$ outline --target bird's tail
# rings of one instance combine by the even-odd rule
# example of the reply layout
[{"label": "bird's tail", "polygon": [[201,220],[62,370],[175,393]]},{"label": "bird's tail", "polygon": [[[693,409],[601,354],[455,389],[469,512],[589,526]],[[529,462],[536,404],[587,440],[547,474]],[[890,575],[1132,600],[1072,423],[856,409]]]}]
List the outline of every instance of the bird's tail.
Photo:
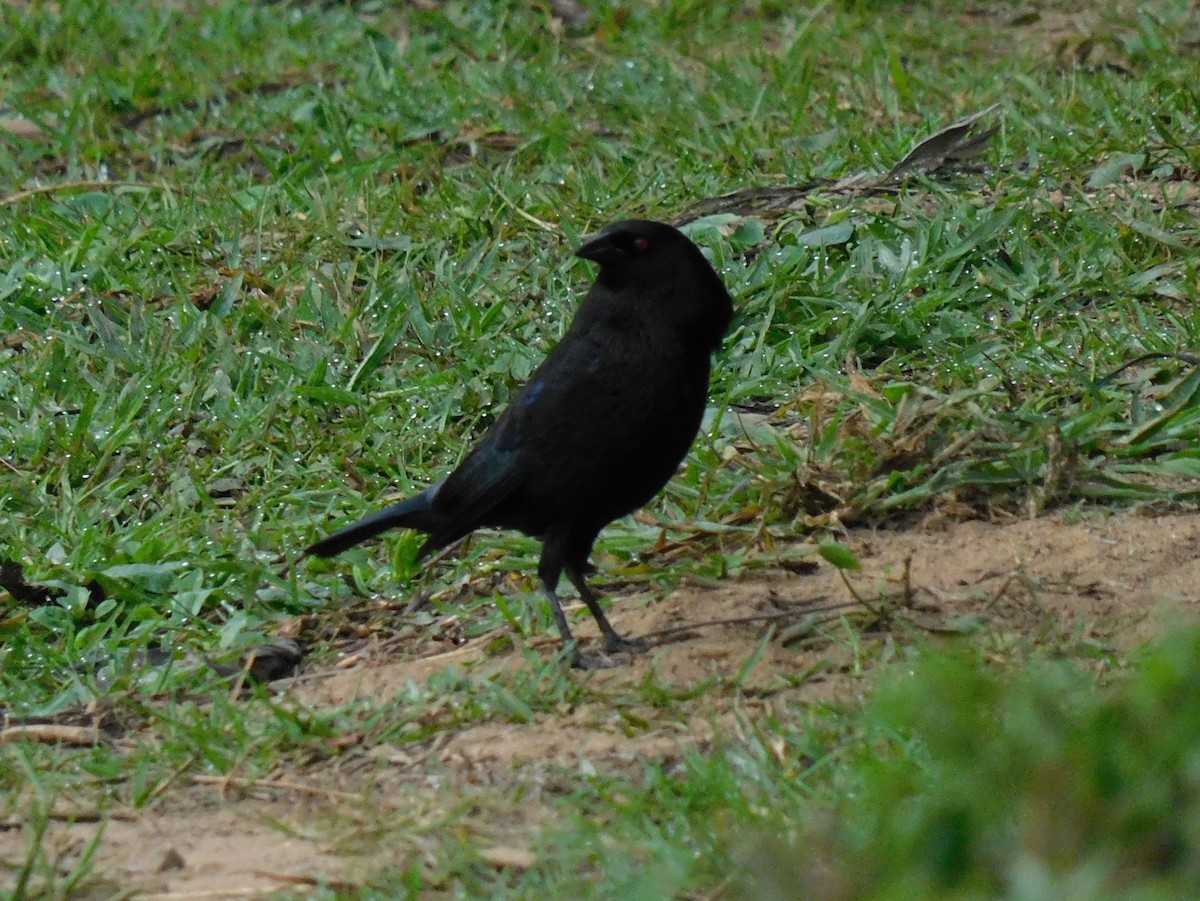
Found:
[{"label": "bird's tail", "polygon": [[307,548],[302,556],[332,557],[387,530],[398,527],[412,528],[429,533],[438,531],[444,518],[433,509],[432,500],[437,486],[367,516],[337,531]]}]

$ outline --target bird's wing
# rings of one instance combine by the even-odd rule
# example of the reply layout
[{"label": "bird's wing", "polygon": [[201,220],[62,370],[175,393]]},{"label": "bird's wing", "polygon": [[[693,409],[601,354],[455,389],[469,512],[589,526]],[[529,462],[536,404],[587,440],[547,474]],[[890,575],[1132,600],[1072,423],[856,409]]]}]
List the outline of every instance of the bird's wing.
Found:
[{"label": "bird's wing", "polygon": [[484,437],[445,481],[438,493],[435,504],[447,517],[452,532],[463,534],[479,526],[490,511],[516,490],[522,479],[519,448],[504,448],[497,445],[494,429],[486,433]]},{"label": "bird's wing", "polygon": [[577,407],[586,389],[584,384],[597,369],[599,348],[591,341],[570,341],[563,339],[540,364],[498,420],[492,425],[440,489],[435,504],[453,524],[453,531],[469,531],[481,524],[492,510],[521,488],[527,479],[541,475],[535,470],[545,464],[545,446],[549,438],[552,444],[563,422],[579,416]]}]

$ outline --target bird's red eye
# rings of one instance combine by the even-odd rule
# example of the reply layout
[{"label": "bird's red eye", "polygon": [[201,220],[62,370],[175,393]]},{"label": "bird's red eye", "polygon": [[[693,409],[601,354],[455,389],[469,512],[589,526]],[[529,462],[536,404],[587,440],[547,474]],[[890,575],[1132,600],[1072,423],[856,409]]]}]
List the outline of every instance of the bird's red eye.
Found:
[{"label": "bird's red eye", "polygon": [[645,252],[649,250],[650,246],[650,241],[644,237],[642,238],[638,238],[634,240],[633,245],[634,249],[639,252]]}]

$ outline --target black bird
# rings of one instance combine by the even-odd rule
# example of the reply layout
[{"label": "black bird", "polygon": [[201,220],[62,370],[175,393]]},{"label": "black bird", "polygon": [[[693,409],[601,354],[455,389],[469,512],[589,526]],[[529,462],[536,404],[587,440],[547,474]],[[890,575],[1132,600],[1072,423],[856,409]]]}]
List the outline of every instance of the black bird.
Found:
[{"label": "black bird", "polygon": [[580,654],[555,590],[564,569],[599,625],[607,652],[642,650],[644,642],[623,638],[612,628],[584,577],[592,569],[587,558],[602,527],[646,504],[670,479],[696,436],[706,404],[711,354],[718,349],[733,316],[732,301],[722,282],[696,245],[675,228],[658,222],[631,220],[613,223],[578,248],[575,255],[598,263],[600,271],[565,335],[451,475],[418,494],[353,523],[306,549],[305,555],[330,557],[391,528],[406,527],[429,533],[420,551],[421,558],[482,526],[515,529],[544,541],[538,571],[573,665],[585,668],[607,662]]}]

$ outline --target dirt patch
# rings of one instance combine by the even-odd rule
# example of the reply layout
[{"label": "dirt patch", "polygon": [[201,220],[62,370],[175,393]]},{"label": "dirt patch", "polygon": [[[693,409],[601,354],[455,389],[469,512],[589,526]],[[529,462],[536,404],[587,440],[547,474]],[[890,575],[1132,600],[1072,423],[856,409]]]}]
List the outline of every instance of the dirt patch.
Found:
[{"label": "dirt patch", "polygon": [[[614,602],[612,620],[623,633],[659,636],[655,649],[616,668],[585,674],[592,701],[519,721],[495,720],[438,732],[420,743],[382,744],[276,776],[278,782],[183,784],[149,809],[109,820],[95,870],[107,884],[141,889],[145,897],[243,897],[364,875],[390,863],[401,865],[422,853],[423,836],[457,815],[449,808],[491,792],[512,797],[516,786],[522,803],[480,826],[494,866],[528,866],[528,840],[550,815],[539,799],[552,794],[562,771],[616,772],[654,761],[668,766],[687,750],[704,750],[783,703],[845,701],[870,688],[852,642],[837,639],[855,633],[878,649],[912,631],[935,637],[973,630],[1003,649],[1028,644],[1071,650],[1084,643],[1116,654],[1130,649],[1200,610],[1200,515],[1085,514],[1028,521],[935,523],[911,531],[854,531],[845,539],[864,565],[851,579],[856,592],[877,609],[909,604],[882,628],[873,616],[857,613],[856,632],[844,620],[804,621],[804,613],[853,600],[837,571],[825,563],[809,574],[772,570],[714,588],[684,586],[661,600],[638,594]],[[353,703],[387,702],[412,681],[419,684],[453,666],[476,678],[498,677],[532,665],[525,653],[488,654],[489,641],[478,639],[460,648],[431,645],[421,657],[400,660],[366,644],[337,666],[303,675],[283,689],[284,701],[321,711]],[[47,843],[69,864],[98,826],[55,824]],[[0,861],[20,862],[27,836],[12,828],[0,834]],[[556,645],[551,635],[533,641],[538,656],[549,657]],[[594,641],[590,624],[579,621],[581,636]],[[654,702],[665,692],[671,703]]]}]

